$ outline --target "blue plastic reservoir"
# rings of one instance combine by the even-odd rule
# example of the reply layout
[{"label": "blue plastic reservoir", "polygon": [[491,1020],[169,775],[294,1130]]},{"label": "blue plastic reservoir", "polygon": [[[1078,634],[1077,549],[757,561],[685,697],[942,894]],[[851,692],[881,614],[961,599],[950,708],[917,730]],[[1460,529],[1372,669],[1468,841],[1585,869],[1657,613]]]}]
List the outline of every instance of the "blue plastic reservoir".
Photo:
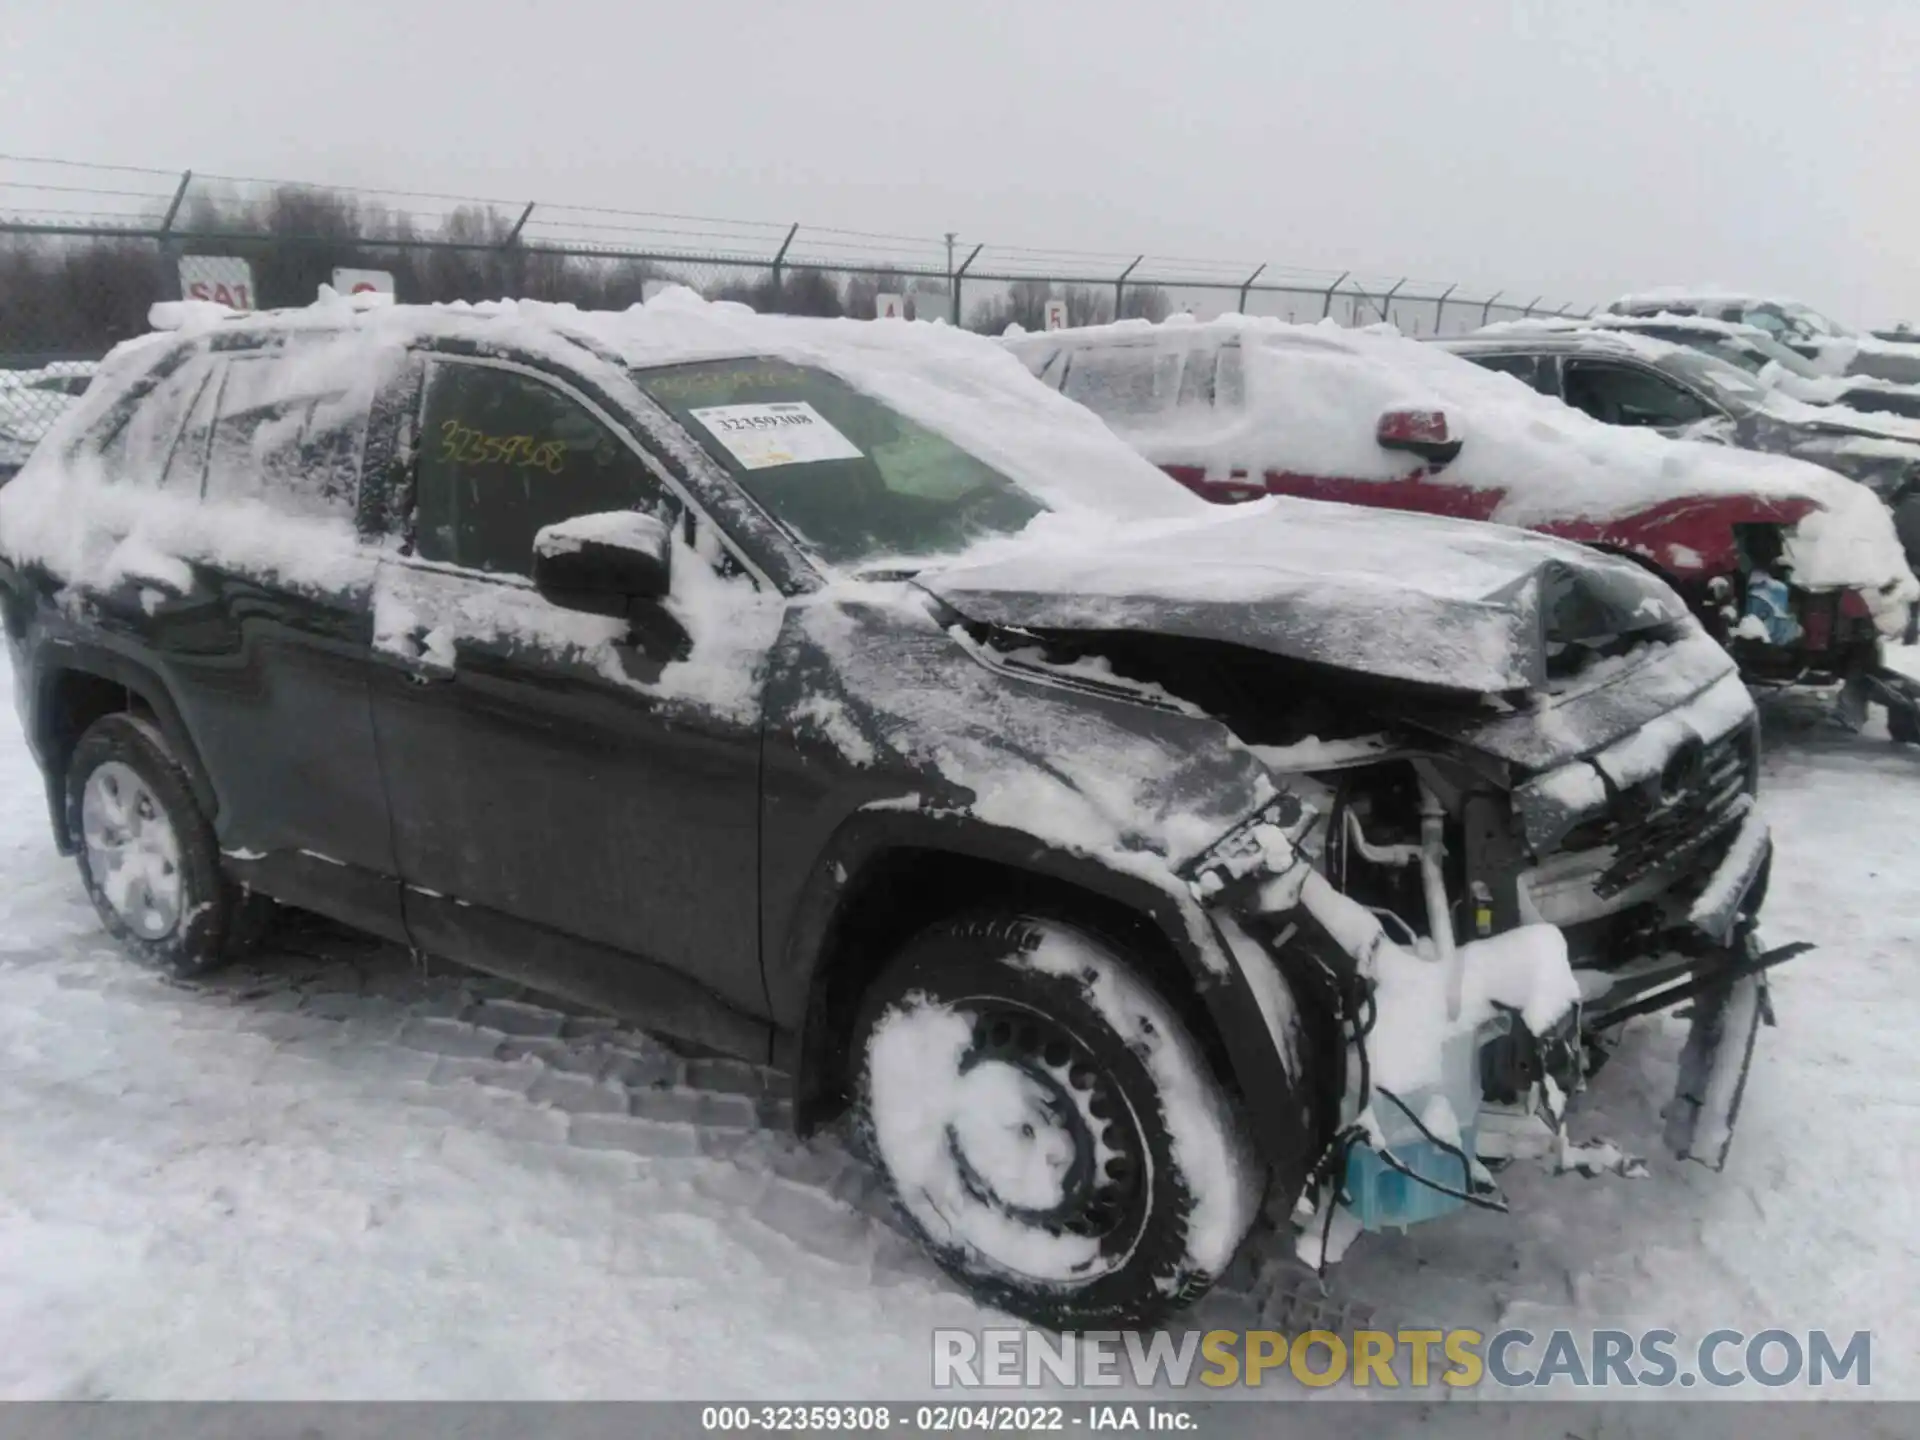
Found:
[{"label": "blue plastic reservoir", "polygon": [[1792,610],[1791,592],[1788,585],[1757,568],[1748,579],[1746,614],[1760,622],[1765,629],[1769,643],[1778,646],[1790,645],[1801,637],[1802,629]]},{"label": "blue plastic reservoir", "polygon": [[[1350,1149],[1345,1182],[1350,1199],[1349,1208],[1367,1231],[1405,1227],[1448,1214],[1464,1205],[1464,1201],[1434,1189],[1390,1167],[1376,1151],[1363,1144]],[[1468,1188],[1460,1157],[1421,1138],[1394,1143],[1390,1148],[1400,1163],[1454,1192]],[[1463,1149],[1470,1155],[1475,1153],[1475,1132],[1470,1126],[1462,1130]]]}]

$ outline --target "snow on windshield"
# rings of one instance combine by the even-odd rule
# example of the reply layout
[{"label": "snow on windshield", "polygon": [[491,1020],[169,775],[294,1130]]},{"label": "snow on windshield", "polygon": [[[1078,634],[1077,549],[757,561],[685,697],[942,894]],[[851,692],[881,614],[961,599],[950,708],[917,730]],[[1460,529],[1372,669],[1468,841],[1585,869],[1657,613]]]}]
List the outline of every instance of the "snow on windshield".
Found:
[{"label": "snow on windshield", "polygon": [[678,287],[626,312],[594,312],[521,302],[517,317],[590,337],[638,367],[762,354],[824,369],[978,458],[1055,510],[1094,513],[1120,519],[1164,519],[1205,512],[1206,504],[1147,465],[1087,411],[1033,382],[1017,360],[992,340],[937,323],[762,316],[739,304],[705,302],[691,291]]},{"label": "snow on windshield", "polygon": [[755,357],[637,371],[640,386],[682,424],[760,505],[814,554],[835,565],[958,553],[983,536],[1017,534],[1045,508],[1032,494],[954,443],[818,368]]}]

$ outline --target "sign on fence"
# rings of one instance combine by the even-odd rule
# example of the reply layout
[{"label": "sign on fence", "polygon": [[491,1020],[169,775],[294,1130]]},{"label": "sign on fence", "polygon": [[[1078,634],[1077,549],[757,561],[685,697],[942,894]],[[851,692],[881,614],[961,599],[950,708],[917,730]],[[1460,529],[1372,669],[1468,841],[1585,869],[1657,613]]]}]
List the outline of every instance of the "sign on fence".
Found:
[{"label": "sign on fence", "polygon": [[245,258],[210,256],[182,256],[179,261],[180,293],[184,299],[212,301],[236,310],[249,311],[255,308],[255,295],[249,262]]},{"label": "sign on fence", "polygon": [[332,288],[341,295],[372,293],[392,295],[395,291],[394,275],[386,271],[337,267],[333,271]]},{"label": "sign on fence", "polygon": [[1048,331],[1060,330],[1068,327],[1067,305],[1064,299],[1050,299],[1045,302],[1045,313],[1044,328]]},{"label": "sign on fence", "polygon": [[875,318],[880,319],[895,319],[904,318],[904,299],[900,294],[880,293],[875,295]]}]

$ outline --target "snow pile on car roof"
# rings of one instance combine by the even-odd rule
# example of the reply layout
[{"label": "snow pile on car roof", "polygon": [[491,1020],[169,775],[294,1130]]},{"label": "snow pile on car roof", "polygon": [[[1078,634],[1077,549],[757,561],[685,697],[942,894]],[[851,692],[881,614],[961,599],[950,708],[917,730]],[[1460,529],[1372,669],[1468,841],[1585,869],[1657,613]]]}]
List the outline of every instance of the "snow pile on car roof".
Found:
[{"label": "snow pile on car roof", "polygon": [[[1193,351],[1205,357],[1226,342],[1239,346],[1246,400],[1239,412],[1174,399],[1179,380],[1162,377],[1129,393],[1139,403],[1105,415],[1114,429],[1156,464],[1195,466],[1223,479],[1236,469],[1362,480],[1399,481],[1466,489],[1497,497],[1492,520],[1526,527],[1575,518],[1614,519],[1671,501],[1725,496],[1813,502],[1829,513],[1819,525],[1803,525],[1792,553],[1798,578],[1810,586],[1878,586],[1891,581],[1908,599],[1919,595],[1887,512],[1863,486],[1813,464],[1600,423],[1521,382],[1383,326],[1355,331],[1326,322],[1309,326],[1235,315],[1199,324],[1129,322],[1006,341],[1034,365],[1055,349],[1094,342],[1140,346],[1148,363],[1176,367]],[[1429,475],[1421,459],[1379,446],[1375,430],[1384,411],[1441,409],[1464,446],[1453,463]],[[1675,348],[1651,337],[1610,336],[1625,347]]]},{"label": "snow pile on car roof", "polygon": [[673,287],[625,311],[586,311],[572,305],[510,301],[417,306],[366,306],[335,295],[303,309],[243,317],[208,302],[176,302],[154,307],[154,323],[190,333],[229,326],[352,329],[376,344],[453,336],[550,357],[587,372],[610,393],[648,409],[626,370],[744,355],[767,355],[821,367],[943,435],[1008,475],[1056,509],[1089,511],[1120,520],[1173,517],[1205,511],[1205,503],[1164,479],[1088,412],[1031,381],[1017,360],[989,339],[939,323],[764,316],[738,303],[706,301],[686,287]]},{"label": "snow pile on car roof", "polygon": [[1784,307],[1807,308],[1800,302],[1789,297],[1735,289],[1712,283],[1694,285],[1666,285],[1629,293],[1616,298],[1607,308],[1616,313],[1623,310],[1665,304],[1706,304],[1743,305],[1772,304]]}]

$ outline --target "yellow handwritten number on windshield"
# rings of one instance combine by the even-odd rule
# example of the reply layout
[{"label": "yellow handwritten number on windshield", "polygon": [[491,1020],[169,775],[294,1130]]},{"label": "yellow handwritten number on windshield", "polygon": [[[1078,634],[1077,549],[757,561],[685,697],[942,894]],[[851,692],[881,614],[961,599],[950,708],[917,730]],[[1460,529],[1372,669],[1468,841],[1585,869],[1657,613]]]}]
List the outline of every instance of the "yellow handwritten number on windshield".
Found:
[{"label": "yellow handwritten number on windshield", "polygon": [[557,475],[565,468],[566,448],[564,441],[537,442],[530,435],[506,436],[490,435],[454,420],[448,420],[441,425],[440,456],[442,460],[468,465],[512,465],[518,468],[536,468]]}]

